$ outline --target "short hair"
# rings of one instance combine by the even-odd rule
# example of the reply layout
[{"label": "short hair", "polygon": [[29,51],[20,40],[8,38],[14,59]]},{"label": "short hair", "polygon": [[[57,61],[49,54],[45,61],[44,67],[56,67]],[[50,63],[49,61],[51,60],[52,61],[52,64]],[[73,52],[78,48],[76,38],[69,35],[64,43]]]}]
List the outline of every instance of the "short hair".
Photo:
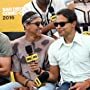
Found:
[{"label": "short hair", "polygon": [[81,32],[77,18],[77,16],[74,10],[72,10],[65,8],[66,9],[62,9],[56,13],[58,14],[56,15],[62,15],[68,19],[68,21],[72,23],[74,21],[78,22],[76,24],[76,28],[75,26],[76,32],[77,30],[80,34]]},{"label": "short hair", "polygon": [[60,14],[67,18],[69,22],[77,21],[77,17],[74,11],[69,9],[63,9],[59,11],[58,10],[57,15],[61,15]]},{"label": "short hair", "polygon": [[22,17],[22,24],[29,18],[38,13],[31,11],[28,12],[26,12]]}]

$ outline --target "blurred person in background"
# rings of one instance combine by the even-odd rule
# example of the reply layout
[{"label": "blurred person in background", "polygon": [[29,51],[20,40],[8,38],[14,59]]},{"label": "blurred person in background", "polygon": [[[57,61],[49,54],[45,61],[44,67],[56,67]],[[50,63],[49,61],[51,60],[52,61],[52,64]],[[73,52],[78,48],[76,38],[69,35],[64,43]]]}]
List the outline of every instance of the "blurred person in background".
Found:
[{"label": "blurred person in background", "polygon": [[75,10],[78,20],[79,23],[81,28],[82,32],[85,31],[90,31],[90,0],[76,0],[74,1],[76,6],[75,5]]},{"label": "blurred person in background", "polygon": [[[85,31],[90,31],[90,0],[72,0],[74,3],[75,4],[71,6],[74,6],[74,9],[78,19],[78,22],[82,32]],[[65,0],[66,3],[67,1],[67,3],[71,1],[69,0]]]}]

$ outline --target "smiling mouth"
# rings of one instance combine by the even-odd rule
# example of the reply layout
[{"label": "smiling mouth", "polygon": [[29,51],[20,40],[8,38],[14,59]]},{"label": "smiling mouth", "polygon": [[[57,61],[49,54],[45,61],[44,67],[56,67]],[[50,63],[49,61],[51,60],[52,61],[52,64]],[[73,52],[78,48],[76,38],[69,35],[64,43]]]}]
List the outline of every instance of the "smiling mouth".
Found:
[{"label": "smiling mouth", "polygon": [[42,30],[36,30],[37,33],[42,33]]}]

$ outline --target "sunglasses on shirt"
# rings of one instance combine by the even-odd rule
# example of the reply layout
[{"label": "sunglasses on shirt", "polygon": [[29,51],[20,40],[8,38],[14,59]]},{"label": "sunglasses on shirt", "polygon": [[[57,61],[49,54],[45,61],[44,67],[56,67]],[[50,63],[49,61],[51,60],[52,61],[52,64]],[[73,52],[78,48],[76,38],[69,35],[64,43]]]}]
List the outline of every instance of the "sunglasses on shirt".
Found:
[{"label": "sunglasses on shirt", "polygon": [[42,22],[38,22],[32,23],[28,21],[29,22],[26,22],[27,25],[31,24],[35,24],[38,28],[41,24],[42,25],[44,24]]},{"label": "sunglasses on shirt", "polygon": [[58,27],[59,24],[62,28],[63,27],[68,23],[70,23],[68,21],[66,22],[54,22],[54,26],[57,27]]}]

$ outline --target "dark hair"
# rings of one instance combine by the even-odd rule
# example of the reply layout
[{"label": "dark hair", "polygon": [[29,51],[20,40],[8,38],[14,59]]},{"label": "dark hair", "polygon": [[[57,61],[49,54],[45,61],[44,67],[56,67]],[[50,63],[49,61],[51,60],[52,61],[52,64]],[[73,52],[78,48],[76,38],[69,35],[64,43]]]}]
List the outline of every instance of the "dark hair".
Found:
[{"label": "dark hair", "polygon": [[69,9],[64,9],[60,10],[58,13],[57,11],[57,15],[60,15],[61,14],[67,18],[69,22],[77,21],[77,17],[74,11]]},{"label": "dark hair", "polygon": [[67,18],[70,23],[73,23],[71,22],[76,21],[77,23],[77,24],[75,28],[80,34],[81,32],[81,31],[78,23],[76,13],[72,10],[65,8],[67,9],[63,9],[57,12],[57,15],[61,15],[60,14]]},{"label": "dark hair", "polygon": [[22,24],[29,18],[34,15],[36,14],[36,12],[30,11],[26,13],[22,16]]}]

